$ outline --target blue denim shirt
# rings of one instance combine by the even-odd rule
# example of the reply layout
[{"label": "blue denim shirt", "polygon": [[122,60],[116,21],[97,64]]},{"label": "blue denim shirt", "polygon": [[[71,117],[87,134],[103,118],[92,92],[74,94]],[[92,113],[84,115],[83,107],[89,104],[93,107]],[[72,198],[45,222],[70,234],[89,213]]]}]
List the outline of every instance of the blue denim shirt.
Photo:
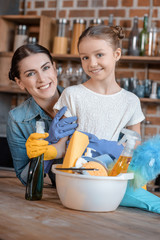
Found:
[{"label": "blue denim shirt", "polygon": [[[42,108],[38,105],[32,97],[28,99],[23,103],[9,112],[7,126],[7,139],[11,153],[13,161],[14,168],[17,176],[24,185],[26,184],[28,172],[29,164],[28,164],[30,160],[27,155],[26,150],[25,144],[27,140],[31,133],[36,132],[36,121],[41,120],[45,121],[45,132],[48,132],[50,124],[51,124],[52,120],[52,118],[46,114]],[[58,91],[61,93],[64,89],[58,86]]]}]

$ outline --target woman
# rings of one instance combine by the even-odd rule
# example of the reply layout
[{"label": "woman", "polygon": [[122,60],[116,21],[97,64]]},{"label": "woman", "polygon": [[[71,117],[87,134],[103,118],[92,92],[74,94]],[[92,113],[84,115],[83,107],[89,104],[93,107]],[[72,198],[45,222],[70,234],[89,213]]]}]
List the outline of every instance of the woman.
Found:
[{"label": "woman", "polygon": [[[42,141],[48,153],[44,158],[50,160],[52,156],[56,158],[60,158],[63,157],[64,152],[58,149],[64,149],[64,143],[65,145],[64,137],[71,135],[77,126],[76,122],[76,117],[61,119],[67,108],[63,108],[56,116],[53,110],[53,106],[57,101],[63,89],[57,85],[57,74],[55,64],[48,50],[42,46],[38,45],[28,44],[22,46],[16,50],[12,58],[9,76],[10,80],[16,81],[17,85],[23,90],[25,90],[32,96],[19,106],[9,112],[7,127],[7,138],[12,157],[15,170],[17,176],[24,185],[26,184],[29,164],[30,159],[28,158],[25,145],[28,138],[28,145],[31,140],[37,140],[34,134],[36,127],[36,121],[41,120],[45,121],[45,132],[49,132],[49,136],[47,140],[53,145],[48,145],[48,141]],[[42,135],[45,139],[48,135],[48,134]],[[51,173],[50,171],[48,175],[52,178]],[[43,147],[41,146],[38,151]],[[48,162],[52,164],[52,161]],[[52,182],[54,185],[54,180]]]}]

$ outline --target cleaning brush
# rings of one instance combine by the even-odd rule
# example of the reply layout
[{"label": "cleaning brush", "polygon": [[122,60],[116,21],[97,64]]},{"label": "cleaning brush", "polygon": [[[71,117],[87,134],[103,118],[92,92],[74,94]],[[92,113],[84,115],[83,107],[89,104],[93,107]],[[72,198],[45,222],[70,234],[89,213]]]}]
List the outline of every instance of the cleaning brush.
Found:
[{"label": "cleaning brush", "polygon": [[156,135],[143,143],[136,148],[133,153],[132,159],[129,166],[128,171],[129,172],[134,172],[134,179],[130,181],[130,186],[131,186],[136,189],[141,187],[147,183],[148,182],[155,179],[160,173],[160,135]]}]

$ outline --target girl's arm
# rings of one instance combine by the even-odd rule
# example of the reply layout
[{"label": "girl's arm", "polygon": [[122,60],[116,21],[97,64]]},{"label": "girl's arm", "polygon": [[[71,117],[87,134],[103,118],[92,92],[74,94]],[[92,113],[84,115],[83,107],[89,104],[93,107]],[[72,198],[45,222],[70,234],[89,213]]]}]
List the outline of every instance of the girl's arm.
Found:
[{"label": "girl's arm", "polygon": [[[140,123],[130,126],[127,127],[127,128],[136,132],[141,136],[141,132],[140,125],[141,127]],[[141,144],[141,141],[137,141],[135,147],[140,144]]]},{"label": "girl's arm", "polygon": [[56,148],[57,152],[57,155],[55,159],[63,158],[65,154],[66,148],[66,142],[68,139],[68,137],[63,137],[65,138],[61,138],[57,143],[53,144],[52,145]]}]

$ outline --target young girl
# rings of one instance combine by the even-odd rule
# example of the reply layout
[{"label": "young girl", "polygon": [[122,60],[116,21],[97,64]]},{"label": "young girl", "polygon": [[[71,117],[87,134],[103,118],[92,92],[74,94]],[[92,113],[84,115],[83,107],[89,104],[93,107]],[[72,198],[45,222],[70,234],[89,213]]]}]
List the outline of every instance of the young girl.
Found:
[{"label": "young girl", "polygon": [[141,109],[139,98],[132,93],[121,88],[117,83],[115,77],[115,67],[117,62],[121,56],[121,50],[119,46],[120,40],[124,37],[121,26],[110,27],[103,25],[88,27],[82,34],[79,39],[78,48],[82,66],[86,74],[90,77],[88,81],[79,85],[69,87],[64,90],[58,101],[53,107],[58,110],[63,106],[67,106],[68,110],[65,115],[66,117],[73,116],[78,116],[78,130],[91,133],[95,135],[99,138],[113,141],[117,141],[120,133],[123,128],[126,127],[139,133],[140,135],[140,122],[144,120],[144,116]]},{"label": "young girl", "polygon": [[[132,93],[120,88],[115,79],[115,66],[121,55],[121,50],[119,46],[120,39],[124,37],[121,27],[117,26],[113,27],[113,26],[110,27],[103,25],[96,26],[90,27],[83,32],[79,39],[78,46],[79,53],[84,71],[90,77],[88,81],[80,85],[68,87],[63,92],[57,103],[55,104],[54,108],[59,110],[61,107],[66,105],[68,109],[66,116],[70,116],[74,115],[78,117],[78,130],[91,133],[100,138],[113,141],[117,141],[122,128],[126,127],[140,134],[140,122],[145,119],[141,109],[139,98]],[[153,212],[160,213],[160,198],[141,188],[136,190],[133,189],[128,186],[127,190],[120,206],[136,207]],[[105,150],[108,143],[102,140],[96,140],[95,146],[96,148],[103,147],[103,142]]]}]

